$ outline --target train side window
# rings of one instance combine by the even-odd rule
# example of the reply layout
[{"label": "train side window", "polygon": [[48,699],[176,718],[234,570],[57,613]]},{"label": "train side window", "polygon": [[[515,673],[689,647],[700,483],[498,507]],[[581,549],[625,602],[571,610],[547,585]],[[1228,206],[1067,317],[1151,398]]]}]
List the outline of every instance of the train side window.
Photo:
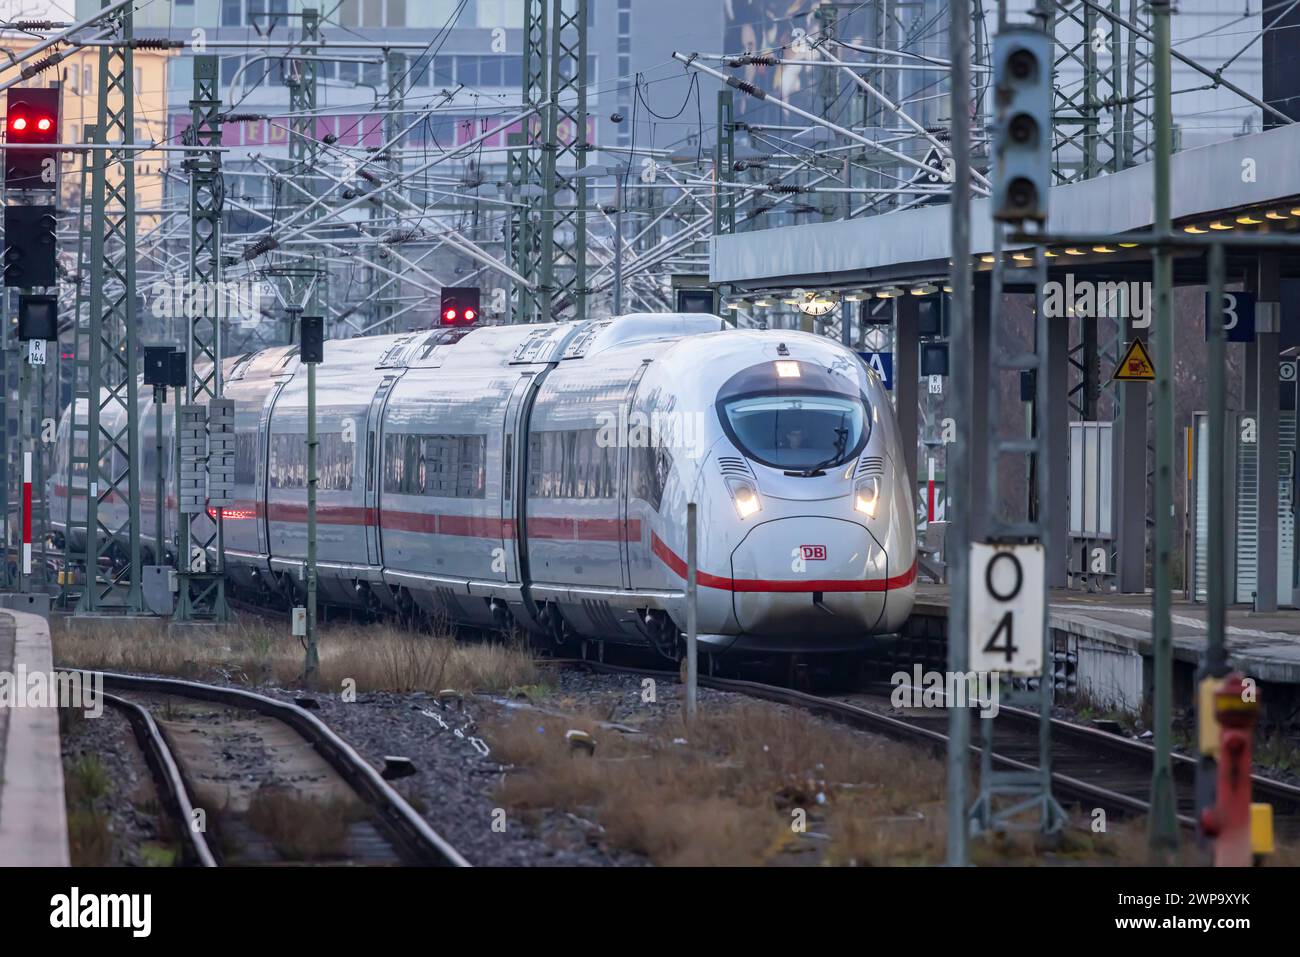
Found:
[{"label": "train side window", "polygon": [[529,436],[529,496],[541,498],[574,498],[583,499],[614,498],[617,493],[617,447],[601,443],[599,429],[536,431]]},{"label": "train side window", "polygon": [[235,467],[234,480],[237,485],[253,485],[255,481],[255,467],[258,441],[262,433],[245,431],[236,434],[235,445]]},{"label": "train side window", "polygon": [[400,493],[404,491],[402,487],[404,471],[404,459],[403,452],[406,436],[399,434],[386,434],[384,441],[383,470],[384,477],[383,484],[383,491],[387,493]]},{"label": "train side window", "polygon": [[486,435],[433,435],[424,437],[423,462],[425,477],[422,483],[424,494],[441,497],[483,498],[485,494]]},{"label": "train side window", "polygon": [[384,492],[439,497],[484,498],[486,489],[486,435],[406,435],[386,435],[384,447]]},{"label": "train side window", "polygon": [[345,442],[342,433],[325,433],[318,436],[318,488],[324,490],[347,491],[353,489],[353,479],[355,468],[355,442]]},{"label": "train side window", "polygon": [[648,503],[657,511],[661,508],[662,498],[673,461],[671,454],[666,448],[647,445],[634,450],[635,462],[632,479],[632,496]]},{"label": "train side window", "polygon": [[[341,433],[322,433],[317,435],[317,490],[346,491],[353,487],[354,458],[353,443],[344,442]],[[273,488],[305,489],[307,485],[307,445],[303,435],[276,435],[273,441],[269,484]],[[237,442],[237,467],[238,463],[238,446]]]}]

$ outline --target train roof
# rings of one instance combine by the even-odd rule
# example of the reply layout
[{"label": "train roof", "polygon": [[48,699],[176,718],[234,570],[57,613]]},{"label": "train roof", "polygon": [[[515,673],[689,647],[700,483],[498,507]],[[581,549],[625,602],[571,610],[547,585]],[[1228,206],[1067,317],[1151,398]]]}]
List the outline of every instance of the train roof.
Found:
[{"label": "train roof", "polygon": [[[720,316],[697,313],[635,313],[614,317],[573,322],[464,327],[443,327],[394,335],[331,340],[325,345],[325,359],[320,368],[322,375],[360,369],[400,369],[439,368],[452,359],[456,368],[496,368],[588,358],[617,348],[659,342],[669,344],[684,337],[722,331],[728,327]],[[298,367],[298,347],[280,346],[234,360],[228,375],[232,379],[271,377],[291,373]]]}]

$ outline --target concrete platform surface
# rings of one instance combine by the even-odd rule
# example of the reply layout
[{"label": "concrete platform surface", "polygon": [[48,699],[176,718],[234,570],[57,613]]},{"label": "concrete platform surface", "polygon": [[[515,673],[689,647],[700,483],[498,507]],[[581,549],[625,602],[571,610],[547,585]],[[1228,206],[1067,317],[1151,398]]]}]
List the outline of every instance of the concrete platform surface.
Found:
[{"label": "concrete platform surface", "polygon": [[[1144,655],[1152,653],[1152,595],[1093,594],[1054,589],[1049,602],[1049,626],[1073,635],[1102,641]],[[1290,610],[1258,614],[1243,605],[1229,608],[1225,638],[1232,664],[1256,680],[1286,684],[1300,684],[1300,611]],[[1200,659],[1207,641],[1206,604],[1175,600],[1172,609],[1173,638],[1175,659],[1195,665]],[[918,584],[917,612],[946,615],[949,588],[944,585]]]},{"label": "concrete platform surface", "polygon": [[[0,708],[0,866],[68,866],[70,862],[64,794],[64,782],[57,707],[17,707],[6,701],[11,706]],[[23,669],[27,675],[40,673],[48,678],[52,673],[52,650],[47,622],[37,615],[13,611],[0,611],[0,671],[11,677]],[[21,693],[10,678],[11,693]]]}]

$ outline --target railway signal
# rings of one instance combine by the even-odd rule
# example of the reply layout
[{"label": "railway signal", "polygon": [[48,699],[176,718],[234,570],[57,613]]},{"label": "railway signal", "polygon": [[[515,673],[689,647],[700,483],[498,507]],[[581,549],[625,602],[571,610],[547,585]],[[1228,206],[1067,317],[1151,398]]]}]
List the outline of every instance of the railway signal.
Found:
[{"label": "railway signal", "polygon": [[444,287],[441,292],[440,324],[444,326],[462,326],[475,324],[481,316],[481,293],[478,287]]},{"label": "railway signal", "polygon": [[997,111],[994,127],[993,215],[995,220],[1014,223],[1030,220],[1042,223],[1047,217],[1048,193],[1051,181],[1053,38],[1035,26],[1004,26],[995,38],[994,61],[995,100]]},{"label": "railway signal", "polygon": [[31,367],[46,365],[46,341],[57,341],[57,304],[54,296],[23,295],[19,297],[18,322],[18,339],[28,345],[27,360],[21,367],[19,387],[21,408],[19,421],[22,438],[22,471],[20,527],[21,539],[18,590],[24,593],[32,572],[34,449],[29,429],[31,425]]},{"label": "railway signal", "polygon": [[[57,87],[9,90],[6,113],[6,143],[13,146],[34,147],[44,144],[58,144],[60,135],[59,112],[60,91]],[[20,148],[5,150],[5,187],[11,190],[53,190],[57,188],[58,172],[57,149]]]},{"label": "railway signal", "polygon": [[57,297],[50,295],[40,295],[30,294],[19,296],[18,323],[18,336],[20,341],[35,342],[55,342],[58,338],[58,320]]},{"label": "railway signal", "polygon": [[316,366],[323,361],[323,342],[324,320],[322,316],[305,316],[301,316],[301,359],[307,370],[307,530],[306,560],[304,571],[306,588],[304,681],[310,686],[315,684],[319,671],[319,657],[316,633],[317,601],[317,514],[318,448],[316,394]]},{"label": "railway signal", "polygon": [[165,440],[163,419],[168,386],[176,387],[178,412],[189,370],[186,353],[171,346],[145,346],[144,350],[143,379],[145,385],[152,387],[155,412],[155,542],[153,560],[155,565],[163,565],[165,561],[165,515],[166,469]]},{"label": "railway signal", "polygon": [[55,253],[56,249],[55,240],[56,220],[54,206],[6,206],[4,210],[4,286],[41,287],[56,285]]}]

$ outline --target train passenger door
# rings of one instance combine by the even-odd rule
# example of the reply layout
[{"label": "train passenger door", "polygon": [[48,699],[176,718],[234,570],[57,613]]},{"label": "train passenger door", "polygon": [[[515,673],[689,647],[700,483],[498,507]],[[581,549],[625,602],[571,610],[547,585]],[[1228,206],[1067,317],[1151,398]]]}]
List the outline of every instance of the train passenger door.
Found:
[{"label": "train passenger door", "polygon": [[365,436],[365,448],[364,521],[368,563],[373,566],[382,564],[379,511],[381,478],[380,474],[380,431],[384,409],[389,395],[399,375],[385,375],[377,389],[368,411]]},{"label": "train passenger door", "polygon": [[[503,425],[500,506],[500,530],[504,580],[513,583],[520,582],[518,546],[519,539],[516,526],[520,512],[521,490],[526,487],[526,477],[519,474],[517,465],[524,460],[523,443],[527,441],[527,423],[520,418],[530,389],[535,385],[535,375],[529,372],[523,374],[514,386],[507,404]],[[494,571],[499,567],[494,563]]]},{"label": "train passenger door", "polygon": [[[622,451],[622,461],[619,466],[620,484],[619,493],[619,522],[622,532],[620,536],[620,559],[623,587],[630,590],[632,583],[630,568],[630,551],[632,540],[640,541],[641,533],[638,523],[633,523],[628,512],[632,490],[632,476],[638,455],[644,455],[647,450],[628,447],[631,443],[620,441],[619,446]],[[632,427],[631,417],[637,389],[651,361],[646,359],[633,374],[628,386],[623,405],[629,433]]]}]

